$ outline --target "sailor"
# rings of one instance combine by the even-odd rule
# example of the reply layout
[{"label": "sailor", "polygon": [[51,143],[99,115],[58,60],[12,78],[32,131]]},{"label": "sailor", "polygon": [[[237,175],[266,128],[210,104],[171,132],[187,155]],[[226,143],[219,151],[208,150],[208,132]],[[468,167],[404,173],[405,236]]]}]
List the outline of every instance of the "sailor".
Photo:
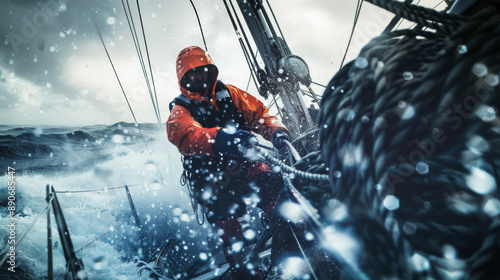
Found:
[{"label": "sailor", "polygon": [[177,57],[176,68],[179,87],[182,94],[175,98],[170,105],[170,115],[167,122],[168,139],[177,147],[183,156],[184,170],[193,201],[202,207],[210,224],[216,228],[223,242],[224,253],[233,273],[233,279],[260,279],[262,273],[255,264],[244,258],[246,250],[240,246],[248,243],[254,234],[245,234],[242,227],[243,217],[246,213],[244,198],[248,198],[269,215],[283,186],[283,179],[280,174],[274,173],[267,164],[249,159],[256,138],[251,132],[258,133],[268,140],[279,150],[285,151],[287,146],[284,140],[290,140],[289,132],[277,118],[268,114],[268,110],[263,103],[250,94],[232,85],[225,84],[218,80],[218,70],[208,53],[199,47],[191,46],[182,50]]}]

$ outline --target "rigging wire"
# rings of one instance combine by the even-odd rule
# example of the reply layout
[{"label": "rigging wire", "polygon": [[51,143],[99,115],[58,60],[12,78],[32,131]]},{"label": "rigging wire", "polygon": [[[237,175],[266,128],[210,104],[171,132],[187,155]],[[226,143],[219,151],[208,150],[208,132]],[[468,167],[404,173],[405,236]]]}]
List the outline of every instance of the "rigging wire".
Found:
[{"label": "rigging wire", "polygon": [[341,69],[343,65],[345,60],[351,43],[356,26],[359,18],[359,16],[363,2],[363,0],[358,0],[357,6],[356,9],[354,21],[350,36],[347,46],[347,47],[340,65],[340,68],[338,69]]},{"label": "rigging wire", "polygon": [[[152,69],[150,56],[149,53],[148,46],[145,33],[144,26],[142,18],[142,14],[140,9],[139,0],[136,0],[141,26],[143,38],[145,46],[147,58],[149,66],[150,74],[154,92],[155,100],[153,103],[156,107],[154,108],[157,109],[157,119],[159,124],[161,124],[161,117],[160,110],[158,102],[156,90],[153,73]],[[156,105],[155,103],[156,100]]]},{"label": "rigging wire", "polygon": [[322,84],[312,81],[311,82],[311,83],[322,87],[325,88],[326,88],[326,86]]},{"label": "rigging wire", "polygon": [[[135,48],[137,53],[143,74],[151,99],[155,113],[156,118],[159,124],[161,121],[161,116],[155,87],[153,74],[150,61],[149,53],[145,36],[144,29],[142,22],[142,18],[139,6],[138,7],[139,15],[141,18],[141,23],[145,45],[146,49],[147,57],[149,63],[149,67],[151,75],[151,82],[146,69],[146,65],[144,61],[144,57],[143,52],[140,45],[139,36],[137,32],[131,8],[128,0],[126,0],[126,7],[124,0],[122,0],[122,3],[131,34],[133,39]],[[139,3],[136,4],[139,5]]]},{"label": "rigging wire", "polygon": [[[243,52],[248,66],[249,67],[251,76],[257,89],[259,88],[257,81],[255,77],[256,73],[261,70],[258,64],[256,57],[258,50],[255,56],[253,54],[253,49],[252,49],[247,36],[242,26],[241,22],[237,16],[236,11],[231,1],[230,3],[234,13],[240,29],[239,30],[237,26],[232,14],[226,1],[224,0],[224,4],[231,21],[233,28],[234,29]],[[242,34],[246,42],[246,46],[241,37]],[[252,63],[251,58],[253,59],[254,63]],[[241,29],[241,34],[240,32]]]},{"label": "rigging wire", "polygon": [[201,23],[197,10],[192,0],[190,0],[192,6],[196,15],[201,33],[203,40],[205,48],[205,51],[209,52],[208,51],[208,50],[204,34]]},{"label": "rigging wire", "polygon": [[151,151],[147,143],[143,133],[139,126],[137,119],[134,113],[126,94],[122,84],[111,58],[107,48],[102,37],[102,35],[94,19],[92,17],[94,25],[99,36],[101,42],[104,48],[109,61],[111,65],[113,70],[121,89],[129,108],[136,125],[140,133],[146,147],[151,156]]}]

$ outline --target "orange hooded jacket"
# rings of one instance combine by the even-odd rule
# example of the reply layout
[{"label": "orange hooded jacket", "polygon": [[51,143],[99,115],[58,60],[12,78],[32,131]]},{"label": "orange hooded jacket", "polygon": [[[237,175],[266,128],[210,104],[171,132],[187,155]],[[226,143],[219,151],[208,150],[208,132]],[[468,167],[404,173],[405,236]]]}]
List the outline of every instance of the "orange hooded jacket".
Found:
[{"label": "orange hooded jacket", "polygon": [[[169,141],[175,145],[183,155],[198,155],[215,156],[212,146],[221,127],[206,128],[194,120],[189,110],[179,105],[174,105],[167,121],[167,132]],[[263,103],[248,93],[232,85],[226,85],[232,99],[238,110],[242,111],[247,125],[253,131],[261,135],[266,139],[271,141],[274,132],[279,129],[286,129],[284,125],[275,117],[268,114],[268,110]],[[179,54],[176,61],[176,69],[179,87],[182,94],[192,100],[199,101],[208,102],[215,106],[215,99],[207,96],[212,96],[215,89],[215,83],[211,89],[211,93],[204,96],[198,93],[189,91],[181,85],[181,80],[185,73],[193,68],[208,65],[215,65],[213,61],[205,51],[199,47],[194,46],[183,49]]]}]

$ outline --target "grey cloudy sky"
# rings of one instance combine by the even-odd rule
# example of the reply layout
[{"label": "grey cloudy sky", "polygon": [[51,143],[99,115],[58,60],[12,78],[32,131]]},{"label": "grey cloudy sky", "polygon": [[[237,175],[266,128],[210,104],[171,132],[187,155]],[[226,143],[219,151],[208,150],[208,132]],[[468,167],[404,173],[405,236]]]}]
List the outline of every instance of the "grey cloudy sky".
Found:
[{"label": "grey cloudy sky", "polygon": [[[155,122],[155,116],[120,0],[12,0],[0,2],[0,35],[4,36],[4,43],[0,45],[0,124],[21,125],[81,125],[133,121],[120,88],[95,30],[92,16],[101,31],[129,99],[139,122]],[[309,65],[313,81],[326,84],[338,69],[349,36],[357,1],[349,0],[294,0],[270,0],[291,51],[304,58]],[[194,12],[188,0],[140,0],[141,7],[163,122],[168,116],[168,103],[179,93],[175,73],[174,63],[178,52],[186,46],[203,44]],[[245,89],[249,76],[249,71],[222,0],[194,0],[202,23],[209,51],[220,70],[219,79]],[[371,38],[379,34],[391,18],[390,14],[365,2],[347,60],[354,58],[361,47]],[[248,91],[257,95],[255,88],[251,86]],[[319,93],[323,92],[321,87],[313,87]]]}]

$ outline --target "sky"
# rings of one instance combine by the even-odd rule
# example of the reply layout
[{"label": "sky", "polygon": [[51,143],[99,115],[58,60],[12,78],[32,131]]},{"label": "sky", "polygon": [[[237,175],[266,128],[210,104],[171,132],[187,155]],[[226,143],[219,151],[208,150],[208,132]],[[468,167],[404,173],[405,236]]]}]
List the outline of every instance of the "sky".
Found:
[{"label": "sky", "polygon": [[[40,126],[111,124],[121,121],[130,122],[134,121],[104,49],[98,37],[94,23],[101,32],[122,84],[138,122],[156,122],[155,114],[133,43],[121,0],[1,0],[0,5],[0,36],[4,36],[0,48],[0,125]],[[269,0],[292,53],[301,57],[308,63],[313,82],[326,85],[339,68],[351,31],[357,1],[351,0],[293,0]],[[175,60],[180,50],[191,45],[204,46],[195,14],[189,0],[139,0],[151,61],[162,122],[168,118],[168,103],[180,93],[175,72]],[[246,89],[250,73],[222,0],[193,0],[198,10],[209,52],[219,69],[219,80]],[[390,13],[365,2],[348,54],[347,61],[354,59],[362,46],[382,31],[392,17]],[[130,0],[134,15],[134,22],[139,22],[135,0]],[[252,84],[247,90],[258,97],[257,91]],[[313,86],[314,92],[321,94],[324,89],[319,86]]]}]

